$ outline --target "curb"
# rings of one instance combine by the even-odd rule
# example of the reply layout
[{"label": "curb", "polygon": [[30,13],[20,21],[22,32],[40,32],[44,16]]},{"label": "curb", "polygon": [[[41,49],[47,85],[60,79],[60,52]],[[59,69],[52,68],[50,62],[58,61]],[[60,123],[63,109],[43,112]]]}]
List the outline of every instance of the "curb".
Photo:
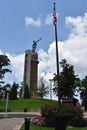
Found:
[{"label": "curb", "polygon": [[24,122],[23,120],[20,124],[18,124],[13,128],[11,129],[14,130],[20,130],[20,129],[22,126]]}]

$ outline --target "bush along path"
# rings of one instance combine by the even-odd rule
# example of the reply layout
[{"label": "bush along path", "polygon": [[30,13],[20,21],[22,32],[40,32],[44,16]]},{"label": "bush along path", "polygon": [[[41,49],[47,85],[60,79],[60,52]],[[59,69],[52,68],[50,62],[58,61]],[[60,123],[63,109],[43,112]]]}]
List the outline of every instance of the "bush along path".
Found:
[{"label": "bush along path", "polygon": [[41,116],[39,116],[35,118],[34,118],[30,121],[34,124],[45,126],[54,127],[55,125],[55,120],[56,116],[54,115],[61,115],[59,116],[64,115],[66,115],[67,119],[66,117],[66,123],[65,121],[66,125],[67,128],[67,126],[78,127],[86,127],[87,125],[87,118],[83,118],[83,112],[80,106],[78,107],[79,106],[74,106],[71,104],[64,104],[60,106],[62,107],[60,107],[57,105],[56,104],[54,105],[50,104],[52,105],[45,105],[41,107]]}]

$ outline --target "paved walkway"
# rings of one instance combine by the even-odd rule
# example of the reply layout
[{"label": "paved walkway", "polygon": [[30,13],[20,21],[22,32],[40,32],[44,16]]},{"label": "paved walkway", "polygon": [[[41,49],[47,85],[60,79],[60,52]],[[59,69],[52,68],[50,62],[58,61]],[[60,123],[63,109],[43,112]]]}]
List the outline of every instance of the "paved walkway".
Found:
[{"label": "paved walkway", "polygon": [[[1,119],[0,122],[0,130],[20,130],[21,127],[24,122],[24,118],[19,118],[13,117],[15,118],[9,118]],[[26,115],[29,114],[33,114],[31,115],[35,114],[40,115],[40,113],[36,113],[32,112],[33,113],[26,113]],[[87,112],[85,113],[84,114],[84,118],[87,118]],[[24,114],[22,113],[20,112],[20,114]],[[4,112],[3,114],[5,114]],[[15,114],[17,114],[16,112]],[[19,112],[18,113],[19,115]],[[9,114],[10,114],[10,113],[9,112]]]},{"label": "paved walkway", "polygon": [[4,118],[6,119],[1,119],[0,122],[0,130],[20,130],[21,127],[24,121],[24,119],[22,118]]},{"label": "paved walkway", "polygon": [[[1,113],[0,112],[0,116],[4,115],[2,116],[6,117],[9,113],[10,116],[10,114],[14,114],[14,115],[14,117],[10,118],[5,118],[0,120],[0,130],[20,130],[21,127],[25,120],[24,121],[24,117],[21,117],[21,119],[19,115],[19,119],[17,116],[16,118],[15,115],[17,115],[18,114],[23,116],[24,114],[27,118],[27,116],[31,115],[31,118],[34,117],[32,115],[40,115],[40,113],[38,112],[25,112],[27,113],[21,112],[11,112],[3,113],[5,112]],[[7,115],[6,116],[6,114],[7,114]]]}]

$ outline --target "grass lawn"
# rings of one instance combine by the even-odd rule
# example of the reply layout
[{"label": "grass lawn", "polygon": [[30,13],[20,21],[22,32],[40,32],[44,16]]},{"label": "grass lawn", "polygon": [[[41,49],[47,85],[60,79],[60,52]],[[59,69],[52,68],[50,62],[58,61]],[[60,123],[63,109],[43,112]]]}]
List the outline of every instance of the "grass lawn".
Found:
[{"label": "grass lawn", "polygon": [[[8,108],[12,110],[10,111],[24,111],[24,108],[26,108],[29,112],[32,108],[34,111],[38,111],[36,110],[40,109],[40,107],[46,104],[51,104],[51,101],[47,99],[41,100],[43,99],[36,98],[33,98],[29,99],[25,99],[11,100],[8,101]],[[6,104],[6,100],[4,99],[2,100],[0,100],[0,110],[5,110]],[[52,101],[52,105],[54,103],[57,103],[57,101]]]},{"label": "grass lawn", "polygon": [[[35,125],[31,123],[30,126],[30,130],[54,130],[54,128],[53,128],[42,126]],[[21,129],[19,130],[24,130],[24,124]]]},{"label": "grass lawn", "polygon": [[[29,111],[33,110],[34,111],[38,111],[41,107],[42,106],[48,104],[54,104],[59,102],[55,101],[52,101],[51,103],[51,101],[46,99],[42,100],[37,98],[33,98],[29,99],[25,99],[11,100],[8,101],[8,108],[15,112],[16,111],[24,111],[24,107],[25,108]],[[30,130],[54,130],[54,128],[47,127],[35,125],[33,124],[30,125]],[[2,100],[0,100],[0,110],[5,110],[6,104],[6,100],[4,99]],[[87,127],[82,127],[84,128],[68,128],[65,130],[87,130]],[[21,130],[24,130],[24,124],[23,127],[22,126]]]},{"label": "grass lawn", "polygon": [[[48,127],[35,125],[31,123],[30,126],[30,130],[55,130],[55,128]],[[68,128],[65,130],[87,130],[87,127],[83,127],[81,128]],[[24,130],[24,124],[21,129],[19,130]]]}]

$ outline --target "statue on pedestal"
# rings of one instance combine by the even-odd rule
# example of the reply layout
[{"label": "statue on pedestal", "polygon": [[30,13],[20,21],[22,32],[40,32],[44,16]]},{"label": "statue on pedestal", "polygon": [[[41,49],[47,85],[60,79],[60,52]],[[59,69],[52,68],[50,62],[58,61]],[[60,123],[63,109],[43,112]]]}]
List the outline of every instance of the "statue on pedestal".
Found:
[{"label": "statue on pedestal", "polygon": [[32,52],[35,52],[37,46],[37,42],[41,40],[43,38],[38,39],[36,42],[34,39],[32,47]]}]

